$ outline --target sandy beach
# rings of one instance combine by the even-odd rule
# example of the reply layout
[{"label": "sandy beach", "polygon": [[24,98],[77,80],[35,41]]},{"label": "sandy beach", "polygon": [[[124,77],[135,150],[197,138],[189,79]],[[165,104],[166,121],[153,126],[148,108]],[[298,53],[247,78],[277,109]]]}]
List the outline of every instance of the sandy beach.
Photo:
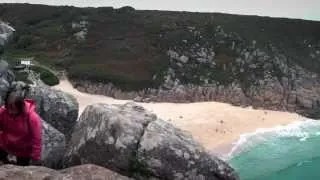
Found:
[{"label": "sandy beach", "polygon": [[[284,125],[304,119],[304,117],[294,113],[263,110],[257,110],[250,108],[245,108],[233,106],[225,103],[211,102],[200,102],[198,103],[187,103],[183,104],[171,103],[137,103],[150,111],[155,113],[161,118],[173,124],[177,127],[190,132],[196,140],[203,144],[204,147],[211,151],[228,151],[230,148],[232,143],[237,141],[241,134],[255,131],[258,128],[270,128],[279,125]],[[59,85],[52,88],[58,89],[71,94],[75,96],[79,103],[79,115],[83,111],[86,106],[97,103],[118,104],[129,102],[128,100],[117,100],[109,97],[98,95],[93,95],[80,92],[72,87],[72,86],[68,80],[61,80]]]}]

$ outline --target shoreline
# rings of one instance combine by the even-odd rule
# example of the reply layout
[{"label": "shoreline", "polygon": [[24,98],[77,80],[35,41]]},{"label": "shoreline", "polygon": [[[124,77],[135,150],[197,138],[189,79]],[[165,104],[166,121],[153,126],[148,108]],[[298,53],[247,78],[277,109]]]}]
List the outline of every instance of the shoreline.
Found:
[{"label": "shoreline", "polygon": [[233,148],[233,143],[237,142],[242,134],[253,132],[260,128],[271,128],[280,125],[287,125],[293,122],[305,119],[306,118],[295,113],[258,109],[254,109],[251,107],[246,107],[234,106],[230,104],[217,102],[206,102],[184,103],[167,103],[163,102],[159,103],[155,102],[146,103],[136,102],[132,100],[120,100],[101,95],[95,95],[81,92],[74,88],[67,79],[61,79],[59,85],[52,87],[53,89],[57,89],[73,95],[77,100],[79,104],[79,117],[86,106],[97,103],[118,104],[123,104],[127,102],[133,102],[144,107],[147,110],[155,114],[162,119],[183,130],[188,132],[210,152],[217,154],[224,154]]}]

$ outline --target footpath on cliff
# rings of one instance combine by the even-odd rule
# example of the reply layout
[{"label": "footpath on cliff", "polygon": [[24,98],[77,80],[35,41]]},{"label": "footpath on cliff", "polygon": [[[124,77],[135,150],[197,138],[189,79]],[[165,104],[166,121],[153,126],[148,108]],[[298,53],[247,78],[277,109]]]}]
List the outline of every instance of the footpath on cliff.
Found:
[{"label": "footpath on cliff", "polygon": [[[306,118],[295,113],[292,113],[249,108],[237,107],[229,104],[216,102],[199,102],[197,103],[137,103],[158,116],[162,119],[167,121],[178,127],[191,133],[194,138],[204,145],[209,151],[219,153],[227,153],[232,146],[232,144],[238,140],[241,134],[252,132],[259,128],[271,128],[280,125],[286,125],[295,121],[300,121]],[[79,116],[87,106],[95,103],[118,104],[122,104],[133,101],[129,100],[119,100],[105,96],[89,94],[81,92],[75,89],[67,79],[62,79],[60,83],[52,88],[61,90],[71,94],[79,101]]]}]

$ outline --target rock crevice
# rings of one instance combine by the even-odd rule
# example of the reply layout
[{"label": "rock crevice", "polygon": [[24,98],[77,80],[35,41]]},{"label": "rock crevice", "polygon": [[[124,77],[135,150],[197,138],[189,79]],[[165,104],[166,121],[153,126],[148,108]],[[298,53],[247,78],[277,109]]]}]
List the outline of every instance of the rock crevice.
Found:
[{"label": "rock crevice", "polygon": [[[151,172],[146,169],[145,170],[146,165],[139,162],[138,152],[140,147],[141,140],[144,135],[147,128],[152,121],[148,121],[142,124],[143,128],[141,133],[135,146],[135,148],[132,153],[131,160],[129,166],[129,170],[131,178],[132,177],[136,177],[134,176],[140,177],[140,175],[142,172],[143,176],[145,176],[149,177],[152,176],[155,178],[160,178],[162,177],[157,177]],[[131,106],[134,106],[138,109],[145,111],[145,109],[141,109],[143,108],[132,103],[130,103]],[[136,174],[136,172],[140,172],[139,174]]]}]

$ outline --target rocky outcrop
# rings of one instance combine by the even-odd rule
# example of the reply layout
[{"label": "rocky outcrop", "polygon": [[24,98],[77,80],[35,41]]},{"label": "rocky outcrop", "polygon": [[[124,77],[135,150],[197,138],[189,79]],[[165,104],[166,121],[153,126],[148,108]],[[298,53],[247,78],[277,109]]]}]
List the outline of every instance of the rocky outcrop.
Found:
[{"label": "rocky outcrop", "polygon": [[74,180],[90,180],[88,179],[103,180],[107,179],[110,180],[131,180],[128,178],[120,175],[105,168],[90,164],[85,165],[77,166],[71,168],[65,169],[58,171],[51,169],[43,167],[33,166],[24,167],[11,165],[6,165],[0,166],[0,179],[13,180],[25,180],[29,179],[36,180],[63,180],[67,179]]},{"label": "rocky outcrop", "polygon": [[3,105],[4,103],[4,98],[6,95],[10,87],[12,82],[13,82],[15,77],[14,76],[13,72],[10,70],[9,69],[9,65],[6,61],[2,60],[0,60],[0,105]]},{"label": "rocky outcrop", "polygon": [[77,101],[72,95],[65,93],[61,91],[52,89],[46,86],[33,86],[29,91],[27,97],[35,100],[37,104],[37,111],[42,118],[51,125],[66,136],[67,140],[70,135],[72,129],[76,123],[78,116],[78,110],[79,106]]},{"label": "rocky outcrop", "polygon": [[54,128],[49,124],[45,121],[42,120],[43,132],[42,131],[43,144],[42,157],[41,159],[44,166],[49,168],[58,169],[62,168],[62,164],[64,155],[66,150],[66,140],[64,134],[63,134]]},{"label": "rocky outcrop", "polygon": [[200,144],[196,142],[191,136],[167,123],[157,118],[157,116],[147,111],[143,108],[133,103],[129,103],[124,105],[117,105],[97,104],[88,106],[80,117],[79,121],[75,127],[72,136],[65,158],[64,166],[67,167],[81,164],[92,163],[99,165],[128,176],[143,179],[153,178],[158,179],[198,179],[227,180],[238,179],[238,177],[232,168],[219,159],[208,154]]},{"label": "rocky outcrop", "polygon": [[72,177],[72,179],[79,180],[87,180],[91,179],[100,180],[106,180],[104,179],[111,180],[133,180],[133,179],[123,176],[117,173],[104,168],[96,165],[88,164],[89,165],[84,165],[76,166],[69,168],[61,170],[60,172],[63,176]]},{"label": "rocky outcrop", "polygon": [[119,99],[133,99],[141,94],[142,95],[145,93],[143,92],[133,92],[135,91],[129,92],[123,91],[118,88],[111,83],[106,84],[102,83],[93,83],[89,81],[84,80],[82,81],[75,81],[71,80],[72,85],[77,89],[80,91],[89,93],[93,94],[97,94],[104,95],[112,97]]},{"label": "rocky outcrop", "polygon": [[151,114],[146,113],[142,108],[139,112],[139,107],[135,106],[133,107],[128,105],[120,106],[100,104],[88,106],[81,115],[77,124],[74,129],[67,154],[66,166],[88,163],[93,163],[113,169],[118,171],[130,169],[132,157],[137,149],[137,145],[144,130],[144,127],[150,122],[156,119],[156,116]]},{"label": "rocky outcrop", "polygon": [[177,103],[182,102],[187,102],[210,101],[214,100],[216,101],[229,102],[233,104],[241,105],[247,104],[247,99],[244,93],[241,88],[239,83],[233,83],[228,86],[210,85],[203,86],[191,85],[180,85],[170,90],[166,89],[148,89],[135,92],[135,91],[128,92],[120,90],[111,84],[105,84],[101,83],[97,84],[87,81],[75,82],[71,81],[74,87],[80,91],[89,93],[93,94],[97,94],[109,96],[118,99],[130,99],[134,100],[138,102],[173,102]]},{"label": "rocky outcrop", "polygon": [[[227,33],[221,26],[216,26],[210,35],[199,28],[194,27],[186,30],[182,30],[188,40],[182,39],[174,43],[169,46],[166,54],[170,62],[167,70],[161,74],[155,74],[153,78],[156,81],[163,81],[159,88],[128,92],[120,90],[110,83],[106,84],[101,83],[97,84],[87,81],[78,82],[74,80],[73,85],[78,89],[85,92],[110,96],[121,99],[133,99],[137,101],[148,102],[152,101],[157,102],[185,102],[214,101],[225,102],[237,105],[250,106],[269,109],[296,112],[312,118],[319,118],[320,103],[320,47],[316,40],[312,43],[305,40],[303,42],[297,42],[307,55],[301,55],[302,52],[293,54],[289,50],[284,50],[269,42],[264,44],[255,40],[248,42],[236,33],[232,32]],[[303,60],[303,58],[307,58],[309,63]],[[310,67],[310,63],[315,65]]]},{"label": "rocky outcrop", "polygon": [[8,25],[8,24],[1,21],[0,22],[0,48],[4,48],[3,47],[8,41],[15,31],[15,29]]},{"label": "rocky outcrop", "polygon": [[[77,89],[84,92],[95,94],[107,95],[119,99],[132,99],[138,102],[169,102],[180,103],[206,101],[215,101],[229,103],[240,106],[252,106],[256,108],[263,108],[273,110],[296,112],[311,118],[320,118],[320,79],[318,75],[310,72],[309,75],[303,74],[299,79],[289,79],[285,77],[279,79],[275,77],[258,81],[248,87],[245,87],[238,82],[234,82],[228,85],[220,85],[214,84],[201,86],[193,85],[180,85],[168,90],[169,89],[150,89],[137,92],[126,92],[118,89],[111,85],[96,85],[90,82],[85,82],[77,83]],[[84,86],[78,85],[82,83],[86,83]]]},{"label": "rocky outcrop", "polygon": [[224,162],[218,158],[208,154],[200,144],[194,141],[192,137],[184,132],[174,127],[170,124],[162,120],[157,120],[150,123],[145,129],[140,141],[137,157],[138,159],[138,163],[142,165],[155,176],[160,178],[165,177],[165,179],[210,179],[214,180],[223,179],[237,179],[234,171]]}]

